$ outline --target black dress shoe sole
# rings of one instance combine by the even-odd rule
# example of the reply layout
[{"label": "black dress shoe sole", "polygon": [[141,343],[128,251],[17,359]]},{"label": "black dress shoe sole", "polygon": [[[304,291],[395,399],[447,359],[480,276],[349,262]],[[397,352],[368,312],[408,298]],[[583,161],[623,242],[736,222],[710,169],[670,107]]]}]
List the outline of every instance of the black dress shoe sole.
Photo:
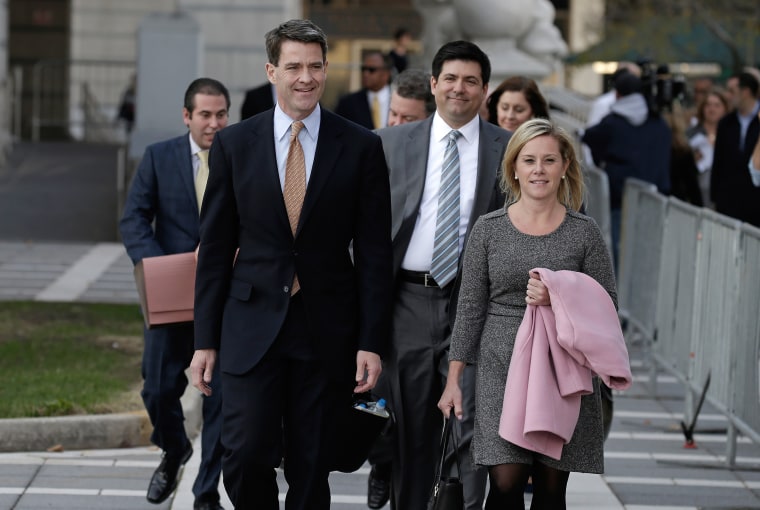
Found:
[{"label": "black dress shoe sole", "polygon": [[194,510],[224,510],[224,508],[218,503],[203,503],[199,504],[195,503],[193,507]]},{"label": "black dress shoe sole", "polygon": [[368,491],[367,506],[371,509],[381,509],[388,503],[390,494],[390,482],[378,479],[370,475],[368,482]]}]

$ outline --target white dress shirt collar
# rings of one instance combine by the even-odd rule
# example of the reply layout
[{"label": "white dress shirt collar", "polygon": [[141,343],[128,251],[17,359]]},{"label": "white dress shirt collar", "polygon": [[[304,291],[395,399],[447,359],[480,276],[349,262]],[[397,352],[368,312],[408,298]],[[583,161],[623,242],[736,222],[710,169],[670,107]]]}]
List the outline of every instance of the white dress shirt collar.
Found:
[{"label": "white dress shirt collar", "polygon": [[189,132],[188,135],[190,146],[190,150],[191,156],[195,156],[199,152],[203,150],[194,140],[191,134]]},{"label": "white dress shirt collar", "polygon": [[373,98],[377,97],[380,110],[380,117],[381,127],[386,127],[388,124],[391,90],[389,84],[384,87],[377,92],[367,91],[368,104],[370,105],[370,110],[373,102]]},{"label": "white dress shirt collar", "polygon": [[383,104],[383,102],[389,101],[390,97],[390,87],[391,86],[387,85],[376,92],[368,90],[368,96],[370,100],[375,96],[377,96],[379,101]]},{"label": "white dress shirt collar", "polygon": [[[289,130],[294,120],[290,117],[281,109],[278,103],[274,110],[274,134],[276,140],[280,140],[284,137],[289,135]],[[319,102],[314,110],[306,118],[302,120],[304,127],[301,132],[305,131],[315,144],[316,142],[321,121],[321,110]]]},{"label": "white dress shirt collar", "polygon": [[[469,122],[457,130],[463,135],[459,140],[463,139],[470,145],[478,141],[480,124],[480,119],[478,115],[475,115]],[[436,110],[432,123],[431,134],[431,140],[437,142],[445,139],[453,128],[448,125],[443,118],[439,114]]]},{"label": "white dress shirt collar", "polygon": [[[287,156],[290,144],[290,130],[293,120],[277,105],[274,110],[274,143],[277,166],[281,187],[284,186]],[[321,119],[321,111],[319,103],[312,113],[302,120],[304,127],[299,133],[299,140],[303,150],[306,168],[306,180],[308,185],[315,157]]]},{"label": "white dress shirt collar", "polygon": [[204,150],[195,142],[191,134],[189,132],[188,135],[190,146],[190,152],[193,171],[193,178],[196,179],[200,165],[200,161],[198,153]]}]

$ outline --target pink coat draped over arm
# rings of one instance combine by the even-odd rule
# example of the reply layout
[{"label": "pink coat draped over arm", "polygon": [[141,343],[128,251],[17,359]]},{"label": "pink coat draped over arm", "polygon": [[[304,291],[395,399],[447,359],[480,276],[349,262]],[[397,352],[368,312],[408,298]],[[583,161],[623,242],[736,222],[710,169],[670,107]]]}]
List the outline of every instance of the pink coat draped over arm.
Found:
[{"label": "pink coat draped over arm", "polygon": [[580,412],[581,396],[593,393],[592,376],[595,372],[609,387],[619,390],[630,388],[632,378],[627,350],[615,307],[606,290],[588,275],[573,271],[556,271],[540,268],[535,270],[549,291],[551,306],[528,306],[516,338],[507,379],[499,431],[501,437],[519,446],[557,459],[561,457],[563,445],[570,441],[576,426]]}]

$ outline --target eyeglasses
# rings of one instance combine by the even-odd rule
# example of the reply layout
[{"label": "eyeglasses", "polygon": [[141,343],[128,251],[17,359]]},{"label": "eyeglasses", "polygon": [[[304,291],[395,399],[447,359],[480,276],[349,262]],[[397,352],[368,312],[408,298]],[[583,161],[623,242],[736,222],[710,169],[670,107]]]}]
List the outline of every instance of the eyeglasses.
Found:
[{"label": "eyeglasses", "polygon": [[361,66],[361,72],[367,72],[371,74],[374,73],[379,70],[384,69],[380,67],[366,66]]}]

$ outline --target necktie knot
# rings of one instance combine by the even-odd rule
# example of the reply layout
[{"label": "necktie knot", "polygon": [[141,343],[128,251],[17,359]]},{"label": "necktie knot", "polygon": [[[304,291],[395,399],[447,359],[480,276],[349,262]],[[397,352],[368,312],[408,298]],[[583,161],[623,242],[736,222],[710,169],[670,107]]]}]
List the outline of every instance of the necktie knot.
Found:
[{"label": "necktie knot", "polygon": [[457,130],[451,130],[447,136],[448,136],[448,145],[450,146],[457,143],[458,138],[462,136],[461,132]]},{"label": "necktie knot", "polygon": [[303,122],[301,121],[296,121],[292,123],[291,128],[291,141],[295,138],[297,138],[300,131],[304,126]]},{"label": "necktie knot", "polygon": [[202,150],[196,153],[202,165],[208,165],[208,159],[209,151],[207,150]]}]

